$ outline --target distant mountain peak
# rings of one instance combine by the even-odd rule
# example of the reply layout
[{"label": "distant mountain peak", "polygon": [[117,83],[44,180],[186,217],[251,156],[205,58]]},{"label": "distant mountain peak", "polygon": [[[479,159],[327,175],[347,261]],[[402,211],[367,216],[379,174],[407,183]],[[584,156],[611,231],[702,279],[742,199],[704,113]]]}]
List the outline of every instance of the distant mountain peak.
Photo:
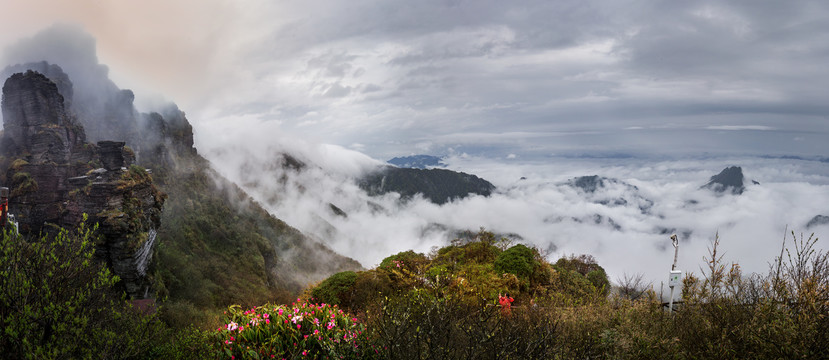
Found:
[{"label": "distant mountain peak", "polygon": [[418,194],[436,204],[441,205],[456,199],[461,199],[473,194],[488,196],[495,190],[495,186],[489,182],[474,175],[443,169],[421,169],[386,166],[360,179],[358,185],[371,195],[380,195],[390,192],[398,192],[403,199],[409,199]]},{"label": "distant mountain peak", "polygon": [[598,189],[604,187],[604,183],[606,178],[595,175],[590,176],[583,176],[574,178],[568,181],[568,185],[582,190],[587,193],[594,193]]},{"label": "distant mountain peak", "polygon": [[447,165],[442,162],[442,158],[440,157],[429,155],[411,155],[413,156],[396,157],[386,162],[401,168],[409,168],[424,169],[438,167],[446,167]]},{"label": "distant mountain peak", "polygon": [[811,219],[806,225],[807,230],[808,229],[812,229],[810,228],[821,225],[829,224],[829,216],[821,215],[817,215]]},{"label": "distant mountain peak", "polygon": [[[707,188],[718,193],[724,193],[729,192],[734,195],[741,195],[745,190],[745,178],[742,171],[742,168],[738,166],[732,166],[726,168],[716,175],[712,176],[707,184],[702,187]],[[755,185],[760,183],[753,181]]]}]

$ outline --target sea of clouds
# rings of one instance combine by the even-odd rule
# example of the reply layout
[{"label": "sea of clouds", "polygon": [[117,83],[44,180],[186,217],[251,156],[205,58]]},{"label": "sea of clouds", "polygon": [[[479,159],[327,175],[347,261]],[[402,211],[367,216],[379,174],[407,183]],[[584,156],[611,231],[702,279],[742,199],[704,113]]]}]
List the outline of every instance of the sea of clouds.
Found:
[{"label": "sea of clouds", "polygon": [[[524,161],[517,155],[497,159],[456,154],[443,159],[450,169],[478,175],[498,186],[490,197],[472,196],[439,206],[421,198],[401,202],[396,193],[371,198],[355,184],[357,179],[383,165],[381,161],[339,146],[315,144],[289,137],[279,138],[248,135],[249,141],[198,145],[221,173],[237,183],[276,216],[341,253],[359,260],[365,267],[374,267],[386,256],[410,249],[425,253],[437,246],[445,246],[459,231],[485,229],[537,247],[552,261],[570,254],[592,254],[613,280],[640,272],[657,287],[668,275],[674,254],[669,236],[676,232],[680,239],[678,269],[699,274],[713,239],[718,235],[725,262],[738,262],[746,272],[763,272],[780,252],[785,233],[795,231],[796,236],[827,233],[827,224],[806,229],[805,224],[816,215],[829,213],[829,173],[826,164],[815,160],[769,158],[754,156],[709,156],[693,158],[651,158],[552,157]],[[746,179],[746,190],[742,195],[720,194],[700,187],[727,166],[742,166]],[[592,175],[613,179],[591,194],[568,184],[573,178]],[[228,140],[245,131],[239,122],[220,131]],[[305,165],[300,168],[286,166],[286,154]],[[345,217],[332,209],[331,204],[346,213]],[[817,244],[825,250],[825,240]],[[205,134],[213,140],[219,135]]]}]

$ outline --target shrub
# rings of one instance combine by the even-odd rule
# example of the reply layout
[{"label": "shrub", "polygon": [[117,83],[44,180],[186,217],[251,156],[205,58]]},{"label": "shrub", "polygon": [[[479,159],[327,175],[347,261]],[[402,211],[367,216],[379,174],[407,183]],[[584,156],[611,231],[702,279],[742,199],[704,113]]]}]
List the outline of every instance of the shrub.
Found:
[{"label": "shrub", "polygon": [[539,262],[535,260],[536,255],[536,251],[522,244],[518,244],[501,253],[494,262],[494,269],[500,273],[510,273],[514,274],[520,278],[528,280],[536,266],[539,266]]},{"label": "shrub", "polygon": [[212,339],[216,357],[226,357],[242,359],[281,358],[334,359],[359,359],[373,350],[365,346],[364,326],[334,305],[325,304],[312,304],[298,300],[290,306],[268,304],[243,311],[238,305],[230,306],[223,321],[224,325],[214,331]]},{"label": "shrub", "polygon": [[598,264],[593,256],[584,254],[577,257],[573,255],[559,259],[556,263],[554,267],[557,271],[573,271],[585,276],[595,289],[599,291],[604,297],[610,292],[610,282],[604,269]]},{"label": "shrub", "polygon": [[349,303],[351,299],[351,292],[358,276],[354,271],[346,271],[344,272],[336,273],[325,280],[319,285],[313,289],[311,294],[317,301],[334,305],[337,305],[343,303]]},{"label": "shrub", "polygon": [[27,240],[15,234],[4,233],[0,245],[0,329],[3,335],[0,339],[0,353],[7,358],[122,358],[148,356],[158,346],[170,346],[166,339],[168,331],[154,315],[143,316],[124,300],[123,295],[113,290],[113,286],[119,279],[103,264],[94,259],[95,227],[90,228],[82,223],[73,233],[63,229],[54,236]]},{"label": "shrub", "polygon": [[400,296],[386,298],[370,312],[367,322],[367,331],[382,359],[478,359],[485,358],[500,359],[504,358],[537,359],[554,357],[557,337],[557,321],[554,313],[540,308],[515,308],[509,316],[504,315],[493,302],[481,297],[474,301],[450,295],[440,296],[430,291],[419,289]]},{"label": "shrub", "polygon": [[413,271],[417,266],[424,264],[427,260],[426,255],[409,250],[384,258],[378,267],[383,269],[400,268],[406,268]]}]

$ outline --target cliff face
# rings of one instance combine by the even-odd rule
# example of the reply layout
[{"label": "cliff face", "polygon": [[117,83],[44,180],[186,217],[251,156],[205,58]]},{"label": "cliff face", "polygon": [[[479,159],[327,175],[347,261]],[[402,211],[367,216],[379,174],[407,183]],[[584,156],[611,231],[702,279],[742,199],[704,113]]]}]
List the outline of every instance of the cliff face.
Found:
[{"label": "cliff face", "polygon": [[165,197],[153,184],[151,176],[143,169],[132,165],[134,154],[123,142],[102,141],[95,144],[87,143],[84,128],[66,108],[65,101],[56,84],[40,73],[28,71],[11,75],[4,84],[2,105],[4,129],[0,151],[6,184],[11,189],[10,212],[17,217],[21,233],[35,235],[44,232],[53,232],[55,227],[72,228],[82,220],[83,214],[88,214],[90,224],[99,223],[102,238],[96,245],[96,256],[105,261],[122,280],[122,284],[129,295],[134,298],[144,297],[150,287],[146,272],[160,220]]},{"label": "cliff face", "polygon": [[[233,303],[264,303],[290,292],[297,292],[307,285],[339,271],[359,269],[360,263],[337,254],[269,214],[241,190],[212,169],[210,163],[195,150],[192,127],[184,114],[172,103],[151,113],[140,113],[134,108],[132,91],[119,89],[98,71],[66,73],[59,66],[40,61],[8,67],[0,74],[25,73],[17,76],[29,77],[27,70],[41,71],[56,87],[41,77],[35,80],[48,89],[21,102],[11,100],[21,95],[6,94],[9,105],[8,114],[17,113],[22,121],[11,120],[5,115],[6,135],[0,143],[0,184],[19,191],[13,195],[13,213],[25,215],[20,229],[36,233],[45,221],[57,225],[77,223],[84,212],[90,215],[89,223],[99,222],[107,243],[96,251],[121,278],[131,297],[168,296],[172,305],[178,302],[202,308],[223,307]],[[23,132],[34,134],[53,129],[71,143],[68,162],[40,163],[33,159],[42,153],[24,145]],[[35,99],[47,99],[46,103],[31,107],[58,113],[63,122],[43,121],[44,125],[32,129],[29,110],[22,110]],[[152,171],[152,184],[132,166],[133,162]],[[101,140],[103,135],[118,142],[99,142],[95,145],[73,139]],[[102,65],[75,64],[65,69],[98,68]],[[170,196],[166,199],[153,185]],[[18,80],[8,83],[11,89]],[[159,227],[158,217],[165,226]]]}]

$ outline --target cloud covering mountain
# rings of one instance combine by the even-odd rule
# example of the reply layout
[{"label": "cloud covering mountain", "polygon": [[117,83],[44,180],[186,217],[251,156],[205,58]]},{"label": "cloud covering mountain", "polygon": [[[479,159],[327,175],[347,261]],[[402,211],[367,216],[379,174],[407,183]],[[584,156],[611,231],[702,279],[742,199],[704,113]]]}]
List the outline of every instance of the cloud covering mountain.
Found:
[{"label": "cloud covering mountain", "polygon": [[[412,248],[422,252],[442,243],[455,231],[483,226],[499,233],[514,233],[554,255],[592,253],[614,276],[641,271],[660,279],[669,261],[667,236],[676,231],[682,239],[680,261],[684,270],[695,270],[710,238],[719,231],[726,254],[752,270],[760,270],[776,253],[786,225],[798,231],[817,215],[829,215],[826,162],[808,160],[828,154],[825,95],[829,7],[822,1],[682,2],[531,1],[522,2],[414,1],[301,2],[245,1],[56,2],[35,0],[4,4],[0,16],[0,58],[6,64],[45,60],[17,47],[19,37],[30,37],[55,22],[68,22],[92,34],[104,71],[122,88],[134,88],[137,106],[152,109],[159,101],[148,88],[175,99],[193,124],[196,146],[224,174],[242,186],[280,218],[369,266],[391,253]],[[355,179],[390,157],[418,153],[443,154],[450,169],[476,174],[499,187],[490,197],[474,196],[440,206],[424,200],[401,203],[393,194],[371,198],[357,187]],[[761,185],[747,184],[743,194],[718,194],[700,188],[722,169],[736,165]],[[572,184],[583,176],[608,180],[589,192]],[[303,170],[288,166],[291,157],[308,165]],[[816,224],[809,231],[825,231],[826,225]],[[331,204],[349,216],[338,215]]]},{"label": "cloud covering mountain", "polygon": [[[769,260],[777,255],[786,229],[806,232],[806,224],[816,215],[827,212],[826,203],[829,199],[829,170],[819,161],[781,159],[777,160],[755,157],[725,157],[662,161],[557,158],[553,161],[504,165],[503,161],[469,157],[452,157],[445,159],[451,169],[477,174],[495,184],[497,188],[490,197],[474,196],[439,205],[422,198],[403,201],[395,194],[371,197],[355,185],[358,178],[380,166],[353,152],[349,163],[363,161],[364,166],[337,167],[329,170],[311,160],[321,148],[307,144],[289,149],[271,148],[256,152],[266,159],[279,158],[270,154],[289,152],[307,165],[302,169],[281,165],[257,168],[255,158],[238,147],[209,155],[225,175],[239,183],[272,212],[303,231],[327,242],[336,250],[371,266],[390,254],[410,249],[428,253],[433,246],[443,246],[460,231],[483,227],[500,234],[511,234],[515,240],[538,246],[552,259],[565,255],[585,253],[594,255],[613,277],[641,272],[659,283],[673,259],[669,236],[676,232],[681,240],[680,269],[697,272],[711,240],[719,233],[728,260],[739,261],[747,271],[764,271]],[[712,176],[736,163],[741,164],[747,177],[762,180],[759,184],[748,182],[741,194],[715,191],[704,186]],[[808,231],[829,231],[829,224],[812,224]],[[340,149],[340,155],[349,154],[348,150]]]},{"label": "cloud covering mountain", "polygon": [[147,103],[148,88],[172,98],[192,116],[203,147],[231,140],[212,130],[221,122],[251,122],[251,133],[274,128],[311,140],[356,149],[381,159],[413,153],[449,153],[450,149],[475,155],[539,157],[586,152],[663,153],[759,153],[810,155],[827,153],[824,84],[828,83],[826,37],[829,30],[827,3],[820,1],[685,2],[527,1],[520,2],[474,1],[379,1],[337,2],[320,0],[298,3],[255,0],[240,2],[204,1],[144,1],[139,3],[79,1],[57,3],[43,0],[5,4],[0,19],[0,44],[10,44],[57,21],[78,23],[98,40],[102,61],[112,66],[112,75],[121,86],[136,89],[138,103]]}]

